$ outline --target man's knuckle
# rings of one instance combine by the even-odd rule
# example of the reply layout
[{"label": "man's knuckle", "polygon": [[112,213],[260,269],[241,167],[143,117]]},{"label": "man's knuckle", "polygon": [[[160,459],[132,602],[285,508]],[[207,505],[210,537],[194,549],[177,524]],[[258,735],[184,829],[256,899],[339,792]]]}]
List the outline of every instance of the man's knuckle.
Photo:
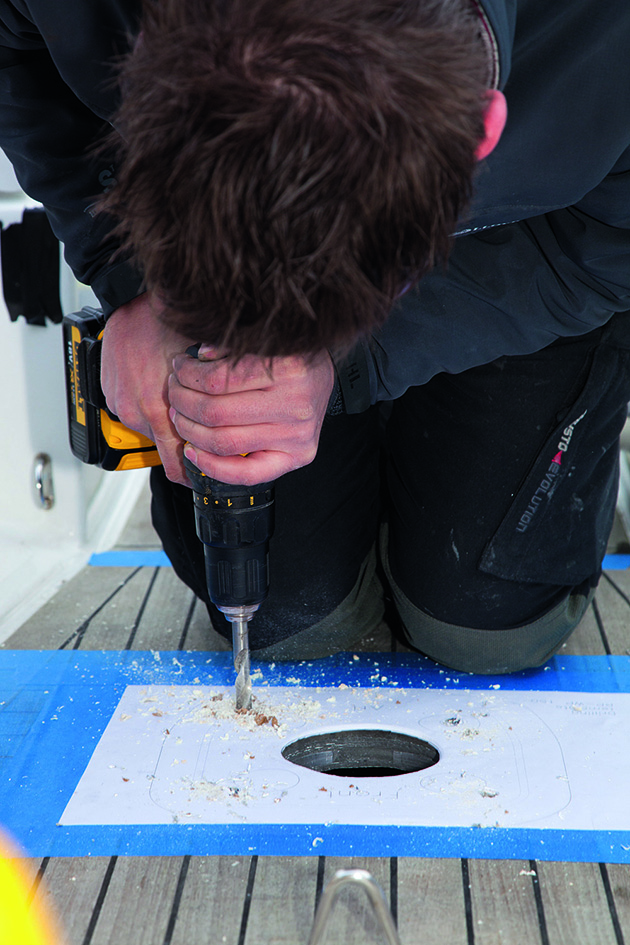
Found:
[{"label": "man's knuckle", "polygon": [[222,425],[225,419],[224,414],[220,406],[212,402],[204,402],[196,412],[195,420],[202,425],[209,428],[217,427]]},{"label": "man's knuckle", "polygon": [[294,451],[291,457],[292,467],[294,469],[298,469],[310,464],[314,460],[317,451],[315,447],[309,445],[308,447]]},{"label": "man's knuckle", "polygon": [[295,404],[294,413],[295,419],[301,423],[307,423],[313,420],[315,415],[314,407],[310,401],[302,401]]},{"label": "man's knuckle", "polygon": [[215,435],[213,452],[223,456],[230,456],[237,455],[242,451],[234,436],[222,430],[219,434]]},{"label": "man's knuckle", "polygon": [[313,440],[313,432],[311,424],[305,423],[300,423],[295,425],[292,431],[292,440],[298,445],[303,448],[308,448]]}]

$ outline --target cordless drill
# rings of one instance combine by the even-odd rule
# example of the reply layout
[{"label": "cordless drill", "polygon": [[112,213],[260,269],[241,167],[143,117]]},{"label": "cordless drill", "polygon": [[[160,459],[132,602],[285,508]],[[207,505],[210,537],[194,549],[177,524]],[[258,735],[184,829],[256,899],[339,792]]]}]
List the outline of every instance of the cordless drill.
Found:
[{"label": "cordless drill", "polygon": [[[185,468],[192,486],[197,533],[204,546],[206,579],[210,599],[231,623],[236,684],[236,708],[243,711],[251,708],[251,692],[248,623],[269,592],[268,551],[274,525],[274,486],[272,482],[251,486],[230,485],[210,479],[185,457]],[[85,306],[81,311],[64,316],[63,323],[70,444],[73,454],[84,462],[109,470],[120,470],[159,465],[161,461],[154,443],[142,435],[130,430],[108,411],[100,382],[101,341],[105,320],[100,310]],[[187,352],[194,356],[197,350],[194,346]]]}]

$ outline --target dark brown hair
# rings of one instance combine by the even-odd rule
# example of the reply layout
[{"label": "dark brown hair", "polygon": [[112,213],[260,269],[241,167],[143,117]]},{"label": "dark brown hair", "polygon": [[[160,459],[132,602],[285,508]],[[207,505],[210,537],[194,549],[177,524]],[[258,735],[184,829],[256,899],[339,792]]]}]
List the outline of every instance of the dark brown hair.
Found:
[{"label": "dark brown hair", "polygon": [[193,339],[226,346],[235,357],[249,352],[269,356],[344,348],[382,324],[400,290],[449,255],[451,235],[469,200],[477,146],[482,137],[486,62],[473,15],[460,0],[148,0],[139,39],[121,69],[122,105],[115,124],[121,135],[118,183],[102,203],[118,220],[118,232],[143,269],[147,286],[165,302],[167,320]]}]

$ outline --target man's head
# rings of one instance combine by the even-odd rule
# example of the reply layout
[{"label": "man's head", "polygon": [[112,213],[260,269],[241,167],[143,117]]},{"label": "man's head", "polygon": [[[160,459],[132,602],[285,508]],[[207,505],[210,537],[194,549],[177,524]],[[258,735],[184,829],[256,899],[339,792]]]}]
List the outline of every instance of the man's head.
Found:
[{"label": "man's head", "polygon": [[476,161],[490,141],[484,127],[487,93],[488,67],[475,16],[464,0],[163,0],[146,4],[142,34],[122,71],[123,103],[116,123],[123,137],[119,181],[103,205],[120,219],[120,230],[144,270],[148,287],[165,302],[168,319],[187,335],[210,343],[226,345],[233,354],[283,355],[344,348],[382,324],[401,289],[447,258],[452,234],[469,201]]}]

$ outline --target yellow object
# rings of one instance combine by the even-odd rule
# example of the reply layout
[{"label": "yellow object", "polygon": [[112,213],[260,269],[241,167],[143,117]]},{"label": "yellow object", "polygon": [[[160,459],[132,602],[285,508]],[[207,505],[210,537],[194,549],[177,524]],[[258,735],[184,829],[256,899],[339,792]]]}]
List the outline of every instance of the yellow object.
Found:
[{"label": "yellow object", "polygon": [[32,877],[29,877],[18,857],[17,851],[4,838],[0,836],[0,945],[61,945],[61,939],[55,924],[48,912],[42,907],[41,896],[36,896],[31,902]]},{"label": "yellow object", "polygon": [[129,453],[123,456],[116,467],[116,471],[124,471],[133,469],[146,468],[161,465],[162,462],[158,452],[156,451],[152,453],[147,452]]},{"label": "yellow object", "polygon": [[120,421],[112,419],[105,410],[101,410],[101,429],[104,437],[108,445],[118,450],[123,449],[155,448],[155,443],[145,436],[123,425]]},{"label": "yellow object", "polygon": [[143,435],[124,426],[120,421],[112,419],[105,410],[100,410],[101,432],[108,447],[121,455],[115,470],[126,470],[144,468],[161,464],[161,459],[153,441]]},{"label": "yellow object", "polygon": [[79,331],[76,327],[72,327],[71,333],[73,354],[72,359],[73,368],[71,374],[71,379],[73,394],[72,400],[74,408],[76,421],[84,426],[86,425],[85,404],[80,388],[78,372],[75,367],[78,363],[78,350],[81,339],[81,335]]}]

